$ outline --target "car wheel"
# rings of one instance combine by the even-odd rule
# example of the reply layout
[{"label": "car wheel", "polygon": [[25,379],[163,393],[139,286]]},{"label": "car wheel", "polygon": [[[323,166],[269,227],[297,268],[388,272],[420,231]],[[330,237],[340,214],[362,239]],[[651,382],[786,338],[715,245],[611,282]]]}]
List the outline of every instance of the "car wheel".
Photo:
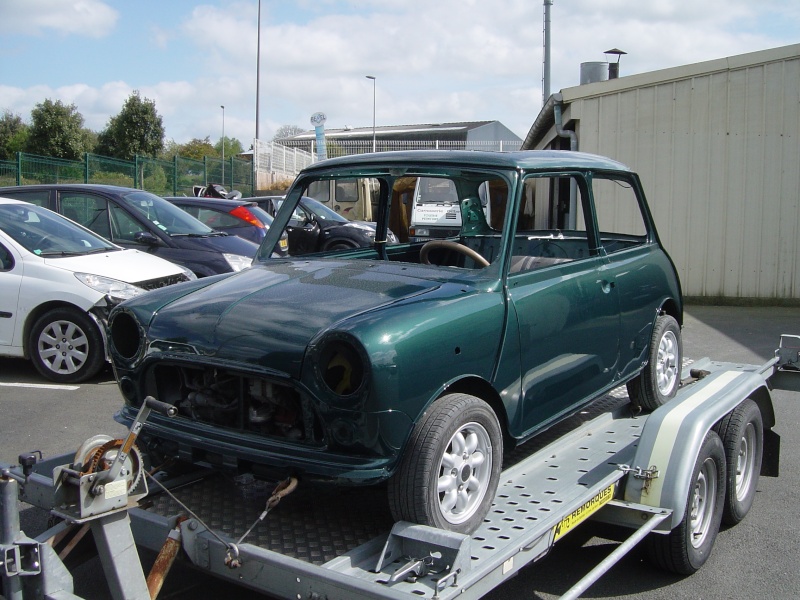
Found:
[{"label": "car wheel", "polygon": [[754,500],[760,472],[763,452],[763,421],[760,409],[752,399],[747,399],[735,409],[723,418],[715,429],[722,439],[727,461],[727,489],[723,514],[723,522],[729,525],[734,525],[742,521],[750,509]]},{"label": "car wheel", "polygon": [[481,524],[491,505],[499,481],[502,459],[502,436],[498,419],[489,405],[478,398],[465,394],[450,394],[439,399],[425,412],[413,431],[397,472],[389,482],[389,501],[394,518],[467,534],[472,532]]},{"label": "car wheel", "polygon": [[334,242],[326,246],[322,251],[330,251],[346,249],[354,249],[358,247],[354,244],[338,241],[340,242]]},{"label": "car wheel", "polygon": [[687,575],[694,573],[704,564],[709,557],[717,536],[721,522],[726,489],[725,464],[725,453],[719,435],[713,431],[709,431],[704,440],[693,470],[683,520],[668,535],[652,533],[646,538],[645,550],[649,559],[658,567],[678,574]]},{"label": "car wheel", "polygon": [[28,348],[32,362],[41,375],[49,379],[58,382],[78,382],[89,378],[96,374],[104,364],[105,355],[101,333],[89,316],[76,309],[66,308],[59,308],[50,311],[38,318],[31,329]]},{"label": "car wheel", "polygon": [[650,345],[647,364],[639,376],[628,382],[627,388],[632,401],[647,410],[654,410],[674,397],[679,389],[682,365],[682,344],[680,327],[675,319],[668,315],[659,315],[656,320]]}]

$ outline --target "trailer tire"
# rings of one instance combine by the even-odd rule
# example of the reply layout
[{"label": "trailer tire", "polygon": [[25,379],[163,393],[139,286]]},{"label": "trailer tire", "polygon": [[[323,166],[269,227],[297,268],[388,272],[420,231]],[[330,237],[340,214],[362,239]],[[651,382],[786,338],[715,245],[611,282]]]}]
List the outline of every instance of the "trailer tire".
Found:
[{"label": "trailer tire", "polygon": [[758,483],[763,453],[763,421],[760,409],[754,401],[748,398],[721,420],[715,428],[722,439],[727,461],[727,487],[722,520],[726,525],[735,525],[742,521],[752,507]]},{"label": "trailer tire", "polygon": [[689,575],[700,569],[710,555],[720,527],[725,497],[726,479],[726,464],[724,447],[718,434],[714,430],[707,432],[693,469],[683,519],[668,535],[652,533],[645,540],[645,550],[651,562],[662,569],[683,575]]},{"label": "trailer tire", "polygon": [[670,400],[675,396],[680,386],[682,363],[682,343],[680,326],[672,316],[663,313],[656,318],[650,343],[647,363],[639,375],[627,383],[627,390],[632,401],[647,410],[651,411],[656,409]]},{"label": "trailer tire", "polygon": [[496,415],[489,405],[479,398],[466,394],[449,394],[440,398],[427,409],[415,426],[396,473],[389,481],[388,490],[389,502],[393,517],[398,521],[408,521],[466,534],[472,533],[481,524],[493,501],[501,471],[503,450],[501,429]]}]

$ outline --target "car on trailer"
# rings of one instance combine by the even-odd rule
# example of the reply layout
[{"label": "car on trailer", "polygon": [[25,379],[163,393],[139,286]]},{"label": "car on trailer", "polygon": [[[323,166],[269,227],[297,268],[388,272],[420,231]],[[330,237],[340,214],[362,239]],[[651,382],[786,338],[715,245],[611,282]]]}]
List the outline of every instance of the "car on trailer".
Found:
[{"label": "car on trailer", "polygon": [[[130,300],[115,310],[110,321],[111,351],[125,404],[116,418],[128,426],[148,395],[177,407],[177,418],[152,417],[141,439],[154,457],[189,457],[198,463],[266,477],[293,475],[351,485],[386,483],[394,519],[471,533],[484,521],[498,486],[504,451],[527,441],[620,385],[626,385],[635,404],[651,411],[673,399],[680,386],[682,295],[674,265],[660,242],[638,175],[619,162],[594,155],[561,151],[509,152],[416,151],[371,154],[323,161],[303,170],[288,192],[250,270]],[[275,260],[272,252],[310,188],[342,179],[376,191],[373,219],[376,235],[369,246],[312,253],[289,251],[289,257]],[[413,197],[418,178],[439,178],[456,189],[461,220],[456,236],[421,241],[408,234]]]}]

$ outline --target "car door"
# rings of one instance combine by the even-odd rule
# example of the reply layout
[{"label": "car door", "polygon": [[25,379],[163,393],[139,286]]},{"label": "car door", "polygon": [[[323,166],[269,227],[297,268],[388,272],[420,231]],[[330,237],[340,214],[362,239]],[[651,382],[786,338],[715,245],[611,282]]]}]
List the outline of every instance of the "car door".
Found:
[{"label": "car door", "polygon": [[2,292],[0,296],[0,346],[11,346],[13,343],[18,311],[18,302],[24,269],[21,257],[10,246],[0,241],[0,288]]},{"label": "car door", "polygon": [[[578,177],[543,176],[530,177],[525,180],[507,281],[510,306],[518,327],[521,371],[521,413],[515,416],[520,433],[535,430],[570,412],[614,381],[619,350],[619,303],[613,278],[608,271],[608,261],[597,251],[592,218],[584,218],[589,208],[585,179]],[[574,224],[569,223],[570,197],[573,197]]]},{"label": "car door", "polygon": [[285,229],[288,237],[289,255],[296,256],[317,251],[321,232],[320,226],[313,214],[298,205]]}]

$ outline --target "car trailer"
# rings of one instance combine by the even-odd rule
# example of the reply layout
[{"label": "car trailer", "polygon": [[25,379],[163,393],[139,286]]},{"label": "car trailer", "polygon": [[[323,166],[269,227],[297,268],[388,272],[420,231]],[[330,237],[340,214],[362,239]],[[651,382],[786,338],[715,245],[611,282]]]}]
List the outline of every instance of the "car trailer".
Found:
[{"label": "car trailer", "polygon": [[[229,582],[281,598],[305,600],[340,599],[479,598],[515,575],[523,567],[545,556],[557,541],[588,519],[623,526],[632,533],[562,598],[577,598],[641,540],[657,566],[687,575],[702,567],[712,548],[722,520],[732,525],[744,518],[753,501],[758,475],[778,476],[779,444],[770,389],[800,391],[800,336],[783,335],[775,357],[761,366],[700,360],[685,367],[683,385],[675,399],[647,415],[635,413],[625,396],[612,394],[593,404],[591,408],[506,456],[505,468],[490,512],[476,532],[466,535],[404,522],[393,523],[381,489],[302,486],[293,478],[279,483],[272,493],[262,482],[246,475],[232,478],[214,470],[148,473],[135,441],[152,409],[168,414],[175,409],[151,398],[143,405],[125,440],[96,436],[86,441],[76,453],[45,459],[33,453],[20,455],[18,465],[0,465],[0,574],[4,599],[75,599],[72,575],[66,565],[71,550],[80,547],[91,530],[113,599],[155,599],[176,557]],[[56,524],[34,539],[20,531],[19,501],[48,510]],[[136,545],[160,552],[148,576],[144,574]]]}]

